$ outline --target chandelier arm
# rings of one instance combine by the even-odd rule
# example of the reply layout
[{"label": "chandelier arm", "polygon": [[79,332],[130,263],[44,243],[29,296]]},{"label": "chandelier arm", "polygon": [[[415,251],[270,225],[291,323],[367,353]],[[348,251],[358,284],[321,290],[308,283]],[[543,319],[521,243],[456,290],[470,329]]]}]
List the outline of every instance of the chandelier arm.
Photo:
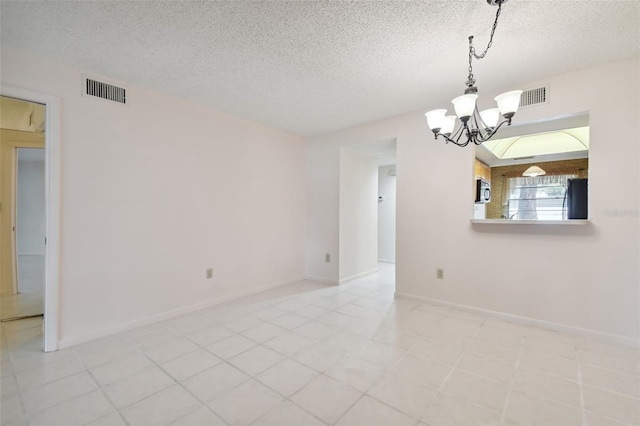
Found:
[{"label": "chandelier arm", "polygon": [[495,134],[505,123],[510,126],[511,122],[511,119],[505,119],[494,128],[485,134],[480,133],[481,137],[479,138],[478,139],[479,143],[475,143],[478,145],[488,140],[495,135]]},{"label": "chandelier arm", "polygon": [[476,105],[474,111],[474,118],[476,125],[477,129],[485,129],[489,128],[482,118],[478,109],[477,104]]},{"label": "chandelier arm", "polygon": [[447,143],[452,143],[460,147],[462,147],[466,146],[469,142],[459,142],[460,139],[462,135],[465,128],[465,126],[464,125],[460,125],[456,131],[449,136],[446,135],[441,133],[438,133],[435,135],[436,139],[440,136],[444,138]]},{"label": "chandelier arm", "polygon": [[455,139],[457,141],[459,140],[463,132],[464,128],[464,127],[461,122],[457,130],[452,134],[451,139]]},{"label": "chandelier arm", "polygon": [[478,112],[477,103],[472,114],[473,115],[469,118],[469,122],[471,125],[471,129],[476,129],[476,133],[480,133],[480,132],[483,127],[481,127],[478,117],[479,113]]},{"label": "chandelier arm", "polygon": [[455,141],[454,143],[459,146],[464,146],[459,141],[462,136],[465,132],[466,128],[466,126],[462,121],[458,130],[455,135]]},{"label": "chandelier arm", "polygon": [[472,133],[472,140],[474,144],[478,145],[480,141],[484,140],[485,134],[487,132],[483,132],[486,128],[485,124],[480,115],[476,104],[474,111],[470,120],[473,120]]},{"label": "chandelier arm", "polygon": [[465,142],[459,142],[459,138],[457,139],[453,139],[444,135],[440,134],[437,136],[442,136],[447,142],[448,143],[452,143],[460,147],[462,147],[466,146],[469,142],[468,140]]},{"label": "chandelier arm", "polygon": [[[461,147],[467,146],[471,140],[472,139],[472,135],[470,130],[468,126],[468,121],[462,123],[461,131],[456,141],[456,144]],[[466,142],[460,143],[459,141],[463,134],[465,134],[466,138]]]},{"label": "chandelier arm", "polygon": [[473,141],[475,145],[480,145],[484,142],[490,139],[495,133],[495,131],[499,128],[497,127],[493,130],[491,129],[478,127],[478,130],[476,134],[476,138]]}]

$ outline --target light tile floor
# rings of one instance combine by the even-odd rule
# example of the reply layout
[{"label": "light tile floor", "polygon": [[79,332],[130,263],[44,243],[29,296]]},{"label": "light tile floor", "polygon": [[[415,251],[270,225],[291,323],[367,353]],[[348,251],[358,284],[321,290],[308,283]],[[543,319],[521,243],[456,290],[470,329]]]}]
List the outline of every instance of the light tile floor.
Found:
[{"label": "light tile floor", "polygon": [[303,282],[163,322],[48,354],[41,353],[41,320],[26,320],[2,324],[1,377],[1,425],[223,425],[227,424],[282,425],[603,425],[640,424],[640,375],[638,350],[520,325],[484,316],[404,299],[394,300],[394,266],[381,263],[379,273],[339,287]]}]

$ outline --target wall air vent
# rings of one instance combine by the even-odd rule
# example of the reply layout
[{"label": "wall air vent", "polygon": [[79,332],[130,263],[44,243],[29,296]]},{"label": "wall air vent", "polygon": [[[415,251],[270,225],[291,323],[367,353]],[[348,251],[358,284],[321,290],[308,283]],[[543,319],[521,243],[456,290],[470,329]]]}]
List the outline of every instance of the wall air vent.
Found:
[{"label": "wall air vent", "polygon": [[114,102],[125,105],[127,104],[126,92],[126,88],[103,82],[89,77],[83,76],[83,95]]},{"label": "wall air vent", "polygon": [[549,87],[547,86],[537,88],[533,89],[524,91],[521,96],[520,101],[520,107],[525,107],[548,103]]}]

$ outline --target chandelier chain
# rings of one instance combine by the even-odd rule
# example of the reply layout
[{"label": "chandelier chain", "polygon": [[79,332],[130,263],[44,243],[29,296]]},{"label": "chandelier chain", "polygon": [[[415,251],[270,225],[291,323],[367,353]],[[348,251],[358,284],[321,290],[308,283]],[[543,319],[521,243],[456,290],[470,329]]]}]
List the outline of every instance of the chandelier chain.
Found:
[{"label": "chandelier chain", "polygon": [[493,42],[493,38],[497,27],[499,17],[501,13],[501,7],[503,2],[498,2],[498,8],[493,26],[491,32],[489,41],[487,46],[483,53],[479,55],[477,54],[474,46],[473,45],[473,36],[469,36],[469,72],[468,81],[473,83],[473,79],[472,62],[473,58],[478,59],[476,60],[482,59],[485,57]]}]

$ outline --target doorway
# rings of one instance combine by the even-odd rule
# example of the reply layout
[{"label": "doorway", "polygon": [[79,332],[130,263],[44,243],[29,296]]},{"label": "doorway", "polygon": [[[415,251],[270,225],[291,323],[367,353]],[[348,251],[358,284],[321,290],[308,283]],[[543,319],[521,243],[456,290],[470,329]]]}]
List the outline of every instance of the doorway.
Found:
[{"label": "doorway", "polygon": [[378,172],[378,263],[395,264],[396,254],[396,168],[395,159],[384,161],[380,160]]},{"label": "doorway", "polygon": [[396,139],[392,138],[360,145],[354,145],[340,148],[339,224],[339,266],[338,271],[339,283],[343,284],[361,278],[387,284],[395,284],[395,213]]},{"label": "doorway", "polygon": [[17,287],[23,306],[18,314],[23,317],[43,315],[44,303],[45,256],[46,236],[45,175],[45,148],[17,148],[16,208],[16,231]]},{"label": "doorway", "polygon": [[0,89],[0,106],[2,110],[0,121],[0,300],[0,314],[3,330],[11,325],[13,329],[23,328],[18,324],[23,322],[39,332],[32,343],[47,352],[57,350],[58,346],[58,274],[59,208],[59,121],[60,102],[58,97],[3,85]]},{"label": "doorway", "polygon": [[2,244],[1,276],[0,315],[2,322],[14,321],[43,316],[44,308],[45,250],[46,221],[45,208],[45,173],[44,134],[37,132],[7,130],[1,129],[2,163],[2,199],[3,213],[0,237]]}]

